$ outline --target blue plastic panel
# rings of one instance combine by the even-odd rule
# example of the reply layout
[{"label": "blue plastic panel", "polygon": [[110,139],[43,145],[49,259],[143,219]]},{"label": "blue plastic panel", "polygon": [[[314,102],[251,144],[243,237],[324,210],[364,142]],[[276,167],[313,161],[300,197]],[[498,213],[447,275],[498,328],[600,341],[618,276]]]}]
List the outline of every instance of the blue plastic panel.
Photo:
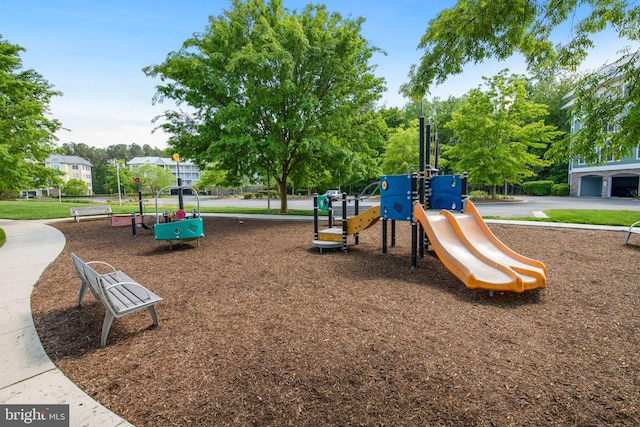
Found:
[{"label": "blue plastic panel", "polygon": [[412,217],[411,182],[411,175],[390,175],[381,177],[380,183],[381,205],[381,209],[380,216],[384,219],[407,221],[411,221]]},{"label": "blue plastic panel", "polygon": [[432,194],[429,205],[429,209],[445,209],[453,211],[464,211],[464,200],[466,200],[466,194],[463,196],[463,179],[466,179],[466,176],[460,175],[441,175],[443,176],[432,176],[431,183]]}]

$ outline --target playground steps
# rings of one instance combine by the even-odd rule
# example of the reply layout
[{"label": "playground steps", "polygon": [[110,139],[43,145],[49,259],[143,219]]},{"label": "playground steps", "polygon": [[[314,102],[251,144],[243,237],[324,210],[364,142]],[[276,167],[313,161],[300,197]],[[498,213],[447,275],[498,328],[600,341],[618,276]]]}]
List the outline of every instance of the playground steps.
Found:
[{"label": "playground steps", "polygon": [[318,236],[318,241],[335,242],[339,242],[342,246],[342,227],[334,227],[320,230],[319,229]]},{"label": "playground steps", "polygon": [[313,240],[312,245],[314,247],[319,249],[321,254],[323,251],[323,249],[338,249],[342,248],[344,250],[343,244],[342,242],[322,240]]}]

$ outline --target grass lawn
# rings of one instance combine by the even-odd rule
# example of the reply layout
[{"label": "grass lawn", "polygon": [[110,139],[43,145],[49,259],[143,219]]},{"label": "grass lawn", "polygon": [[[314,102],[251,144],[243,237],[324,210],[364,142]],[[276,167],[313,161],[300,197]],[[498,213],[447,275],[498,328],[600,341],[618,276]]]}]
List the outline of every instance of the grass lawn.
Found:
[{"label": "grass lawn", "polygon": [[[56,200],[43,200],[39,201],[31,200],[23,200],[19,201],[0,201],[0,218],[19,220],[41,220],[61,218],[71,218],[70,212],[70,208],[80,205],[90,206],[91,203],[74,200],[60,202]],[[201,213],[221,213],[244,214],[270,214],[267,208],[210,207],[201,207]],[[123,202],[123,205],[114,204],[110,204],[112,209],[115,214],[129,214],[133,212],[139,212],[139,203]],[[290,210],[289,215],[305,215],[312,216],[314,211],[308,210]],[[144,208],[146,214],[155,214],[155,204],[146,204]],[[178,204],[173,205],[163,205],[161,208],[163,212],[165,210],[174,211],[178,209]],[[184,208],[188,213],[197,206],[186,204]],[[278,216],[278,210],[272,208],[270,213]]]},{"label": "grass lawn", "polygon": [[525,217],[506,218],[490,217],[486,217],[486,219],[499,219],[520,220],[544,222],[570,223],[596,225],[617,226],[628,226],[637,221],[640,221],[640,211],[622,210],[589,210],[567,209],[554,209],[543,211],[549,218]]},{"label": "grass lawn", "polygon": [[[628,226],[633,223],[640,220],[640,211],[618,210],[595,210],[555,209],[544,211],[549,218],[520,217],[507,219],[517,220],[538,221],[618,226]],[[56,200],[23,200],[19,201],[0,201],[0,218],[19,220],[37,220],[63,218],[70,218],[70,208],[84,203],[76,200],[60,202]],[[270,214],[279,215],[278,210],[272,208],[270,212],[265,208],[213,207],[201,207],[201,213],[261,214]],[[138,203],[124,201],[122,205],[111,204],[113,212],[117,214],[128,214],[139,211]],[[313,216],[313,210],[291,210],[289,214]],[[155,214],[155,204],[147,203],[144,210],[148,214]],[[179,207],[176,205],[162,205],[161,210],[174,211]],[[184,208],[188,213],[197,206],[187,204]],[[90,201],[83,204],[91,205]],[[321,212],[321,215],[326,215],[326,212]]]}]

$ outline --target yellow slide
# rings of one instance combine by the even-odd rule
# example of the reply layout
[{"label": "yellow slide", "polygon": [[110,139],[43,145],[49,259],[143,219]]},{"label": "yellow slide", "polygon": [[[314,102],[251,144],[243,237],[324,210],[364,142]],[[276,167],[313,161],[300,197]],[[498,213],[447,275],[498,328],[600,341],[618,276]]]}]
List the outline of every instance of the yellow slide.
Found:
[{"label": "yellow slide", "polygon": [[[360,232],[374,225],[380,218],[380,205],[369,208],[360,214],[347,218],[346,223],[346,231],[347,235],[352,235]],[[342,226],[319,230],[318,239],[319,241],[342,242]]]},{"label": "yellow slide", "polygon": [[374,225],[380,218],[380,206],[378,205],[369,208],[365,211],[355,216],[347,218],[347,235],[352,235],[364,230]]},{"label": "yellow slide", "polygon": [[447,268],[469,288],[480,288],[495,291],[505,291],[520,292],[546,287],[546,266],[541,262],[524,257],[505,246],[490,230],[479,214],[473,203],[468,201],[465,213],[455,213],[445,210],[432,214],[426,212],[420,204],[416,204],[414,208],[415,217],[424,229],[430,242],[439,258]]}]

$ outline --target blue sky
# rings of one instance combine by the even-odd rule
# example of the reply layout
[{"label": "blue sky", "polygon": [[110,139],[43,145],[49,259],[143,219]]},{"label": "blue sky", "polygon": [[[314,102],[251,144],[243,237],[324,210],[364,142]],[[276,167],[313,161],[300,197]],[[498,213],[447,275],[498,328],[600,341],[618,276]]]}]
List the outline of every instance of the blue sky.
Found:
[{"label": "blue sky", "polygon": [[[0,10],[0,33],[5,39],[26,49],[21,56],[24,68],[33,68],[65,95],[54,98],[51,107],[52,116],[60,120],[67,130],[58,132],[59,143],[74,142],[100,147],[116,144],[147,144],[165,149],[167,136],[160,131],[153,133],[152,119],[172,105],[151,105],[157,81],[145,76],[141,70],[145,66],[161,63],[169,52],[179,49],[184,40],[206,29],[208,15],[217,16],[231,4],[226,0],[92,0],[3,0]],[[377,74],[386,79],[388,90],[381,102],[389,106],[401,107],[407,102],[397,91],[406,80],[410,66],[419,62],[421,54],[416,47],[430,20],[440,11],[454,4],[452,0],[433,1],[417,0],[326,0],[313,2],[327,5],[328,10],[339,12],[345,16],[364,17],[363,34],[373,45],[386,51],[387,55],[376,55],[372,62],[377,65]],[[482,64],[467,66],[463,74],[449,78],[443,85],[432,89],[430,97],[460,96],[479,85],[483,76],[491,76],[505,67],[516,73],[525,73],[524,61],[516,57],[506,62],[488,61]],[[615,59],[620,48],[628,44],[607,33],[601,36],[584,67],[592,69]],[[311,1],[305,0],[284,0],[285,8],[300,9]],[[558,34],[559,41],[568,41],[570,34]]]}]

